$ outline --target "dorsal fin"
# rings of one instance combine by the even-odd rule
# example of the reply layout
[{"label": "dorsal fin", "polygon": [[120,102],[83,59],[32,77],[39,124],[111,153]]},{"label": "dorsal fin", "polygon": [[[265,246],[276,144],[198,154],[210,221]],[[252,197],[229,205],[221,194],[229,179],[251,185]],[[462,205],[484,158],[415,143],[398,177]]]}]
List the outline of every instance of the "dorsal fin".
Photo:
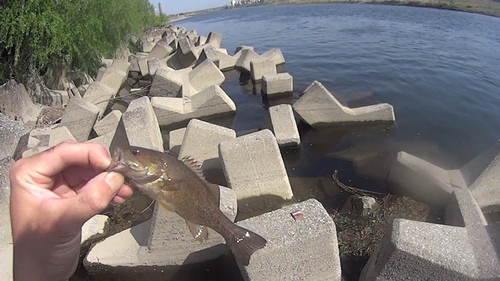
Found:
[{"label": "dorsal fin", "polygon": [[211,183],[207,180],[201,168],[201,166],[197,161],[192,158],[188,156],[184,156],[180,161],[183,163],[190,169],[201,179],[206,183],[206,185],[210,191],[214,196],[215,202],[217,206],[219,206],[220,196],[219,186]]}]

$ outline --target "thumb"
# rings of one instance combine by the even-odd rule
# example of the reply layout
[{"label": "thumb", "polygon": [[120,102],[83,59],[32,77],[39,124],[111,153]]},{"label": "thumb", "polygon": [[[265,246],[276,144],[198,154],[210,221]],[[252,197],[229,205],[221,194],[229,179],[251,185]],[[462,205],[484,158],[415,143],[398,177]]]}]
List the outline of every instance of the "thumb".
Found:
[{"label": "thumb", "polygon": [[73,197],[76,201],[74,205],[76,209],[72,211],[77,212],[79,216],[84,222],[105,209],[124,184],[124,178],[121,174],[114,172],[103,172],[87,182],[87,184],[81,188],[80,192],[74,197]]}]

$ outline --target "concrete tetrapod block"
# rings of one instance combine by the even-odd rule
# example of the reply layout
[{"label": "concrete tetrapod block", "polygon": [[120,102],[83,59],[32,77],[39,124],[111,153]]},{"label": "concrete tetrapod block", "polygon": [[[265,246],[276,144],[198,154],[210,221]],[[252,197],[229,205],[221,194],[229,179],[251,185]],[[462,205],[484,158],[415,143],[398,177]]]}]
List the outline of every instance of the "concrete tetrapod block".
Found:
[{"label": "concrete tetrapod block", "polygon": [[50,99],[49,97],[50,102],[43,102],[42,100],[42,104],[43,104],[54,107],[62,107],[66,106],[69,100],[69,96],[68,91],[54,90],[49,90]]},{"label": "concrete tetrapod block", "polygon": [[76,141],[76,140],[69,130],[65,126],[61,126],[51,130],[49,141],[49,147],[53,147],[67,140],[71,140]]},{"label": "concrete tetrapod block", "polygon": [[1,86],[0,87],[0,112],[4,114],[14,121],[19,121],[23,123],[29,127],[35,127],[38,117],[41,111],[41,107],[35,105],[32,101],[27,91],[23,84],[17,84],[14,80],[10,80],[10,81]]},{"label": "concrete tetrapod block", "polygon": [[211,86],[216,85],[221,85],[225,80],[225,76],[213,62],[209,60],[205,60],[197,66],[189,73],[188,78],[189,76],[189,81],[193,88],[197,91],[201,91]]},{"label": "concrete tetrapod block", "polygon": [[[84,265],[91,275],[96,275],[100,273],[126,272],[128,277],[132,280],[147,280],[153,272],[160,274],[161,280],[169,280],[181,265],[192,264],[214,259],[227,252],[224,239],[217,233],[209,228],[209,239],[200,243],[192,237],[184,220],[179,215],[166,211],[156,203],[152,219],[136,226],[109,237],[95,245],[89,252],[84,261]],[[236,196],[230,189],[220,186],[220,210],[233,222],[237,212]],[[145,276],[140,275],[148,271]]]},{"label": "concrete tetrapod block", "polygon": [[99,214],[94,216],[87,221],[86,221],[82,227],[81,244],[84,244],[89,241],[90,238],[98,236],[103,234],[104,233],[104,229],[109,220],[109,217],[105,215],[99,215]]},{"label": "concrete tetrapod block", "polygon": [[101,136],[107,133],[114,132],[116,129],[121,118],[122,114],[119,110],[114,110],[109,113],[103,118],[94,125],[94,131],[98,134],[96,135]]},{"label": "concrete tetrapod block", "polygon": [[275,65],[280,65],[285,63],[285,59],[281,51],[281,49],[277,48],[273,48],[261,54],[261,58],[262,57],[267,60],[273,61]]},{"label": "concrete tetrapod block", "polygon": [[186,130],[186,128],[179,128],[181,129],[174,130],[169,132],[169,150],[173,155],[178,156],[181,148]]},{"label": "concrete tetrapod block", "polygon": [[336,123],[371,122],[393,122],[395,119],[393,108],[391,105],[384,103],[374,105],[355,108],[351,108],[344,106],[318,81],[314,81],[304,92],[304,94],[294,103],[293,107],[295,111],[305,122],[314,127]]},{"label": "concrete tetrapod block", "polygon": [[154,76],[150,91],[149,92],[149,96],[154,97],[181,97],[181,91],[183,84],[187,81],[188,77],[184,72],[174,71],[169,71],[160,67],[156,72]]},{"label": "concrete tetrapod block", "polygon": [[268,207],[292,198],[293,194],[276,139],[270,130],[266,129],[231,140],[221,142],[219,146],[219,154],[222,160],[224,173],[228,184],[236,193],[241,211],[248,211]]},{"label": "concrete tetrapod block", "polygon": [[249,49],[253,51],[254,51],[254,47],[252,46],[241,45],[237,46],[234,52],[235,57],[237,53],[238,55],[238,53],[241,54],[241,52],[240,51],[244,49]]},{"label": "concrete tetrapod block", "polygon": [[203,119],[233,113],[236,111],[236,107],[234,103],[218,85],[208,87],[208,88],[189,97],[181,98],[173,98],[153,97],[151,101],[160,126],[164,126],[173,124],[194,118]]},{"label": "concrete tetrapod block", "polygon": [[161,59],[167,57],[173,50],[173,49],[169,44],[168,42],[162,40],[157,42],[149,54],[147,58],[156,58]]},{"label": "concrete tetrapod block", "polygon": [[273,61],[265,60],[261,61],[250,61],[251,77],[253,82],[260,82],[262,79],[263,75],[271,75],[276,74],[276,69],[275,65]]},{"label": "concrete tetrapod block", "polygon": [[187,126],[178,158],[190,157],[199,163],[205,176],[210,182],[218,184],[225,184],[225,180],[222,168],[222,164],[219,157],[218,146],[220,142],[237,138],[234,130],[206,122],[196,119],[191,119]]},{"label": "concrete tetrapod block", "polygon": [[201,46],[205,44],[207,40],[207,37],[200,35],[200,37],[199,35],[195,44],[197,46]]},{"label": "concrete tetrapod block", "polygon": [[110,148],[114,137],[115,136],[115,132],[110,132],[108,133],[107,133],[92,139],[87,141],[88,142],[93,143],[97,143],[101,145],[107,149],[110,153],[112,152]]},{"label": "concrete tetrapod block", "polygon": [[112,89],[113,94],[117,94],[119,90],[124,82],[125,82],[129,72],[125,72],[113,66],[108,66],[106,70],[103,75],[99,81],[105,85]]},{"label": "concrete tetrapod block", "polygon": [[[26,126],[9,118],[5,114],[0,113],[0,159],[7,157],[12,157],[16,151],[16,149],[19,143],[21,138],[29,133],[31,135],[30,129]],[[28,148],[33,148],[30,145],[30,138],[28,135]]]},{"label": "concrete tetrapod block", "polygon": [[196,52],[195,48],[191,42],[187,37],[183,37],[179,38],[177,51],[175,52],[175,56],[178,62],[182,68],[188,67],[192,65],[197,60],[198,56],[197,52]]},{"label": "concrete tetrapod block", "polygon": [[471,192],[479,206],[483,211],[488,212],[496,212],[500,211],[500,152],[497,144],[493,151],[487,151],[493,153],[490,155],[496,155],[486,168],[475,181],[471,184],[470,188]]},{"label": "concrete tetrapod block", "polygon": [[209,33],[206,42],[206,44],[210,44],[211,45],[215,48],[220,48],[221,46],[222,38],[222,34],[215,32],[213,32],[213,31]]},{"label": "concrete tetrapod block", "polygon": [[37,145],[38,146],[48,146],[49,144],[50,135],[51,129],[47,127],[43,128],[36,128],[32,130],[31,131],[29,136],[31,137],[29,138],[34,138],[40,141],[39,142]]},{"label": "concrete tetrapod block", "polygon": [[128,76],[128,72],[131,65],[131,63],[127,61],[119,59],[114,59],[112,63],[112,66],[119,70],[125,72]]},{"label": "concrete tetrapod block", "polygon": [[[267,245],[253,254],[249,266],[238,265],[245,280],[341,280],[341,269],[335,224],[320,202],[314,199],[310,199],[300,203],[284,207],[278,210],[236,223],[240,226],[248,229],[267,239]],[[301,212],[301,216],[293,217],[297,212]]]},{"label": "concrete tetrapod block", "polygon": [[148,69],[149,75],[153,76],[155,75],[158,68],[160,68],[162,63],[161,63],[160,59],[156,58],[152,58],[147,60]]},{"label": "concrete tetrapod block", "polygon": [[210,45],[207,46],[203,47],[197,60],[195,64],[195,67],[202,63],[203,61],[208,60],[212,61],[219,69],[219,63],[220,59],[218,55],[219,52],[212,46]]},{"label": "concrete tetrapod block", "polygon": [[114,97],[117,93],[112,89],[104,84],[98,81],[93,81],[89,86],[85,92],[83,98],[87,102],[91,103],[97,106],[99,110],[99,119],[105,111],[109,103],[110,99]]},{"label": "concrete tetrapod block", "polygon": [[222,71],[228,71],[234,69],[236,62],[236,58],[235,58],[232,56],[230,56],[219,51],[217,51],[217,52],[219,59],[219,69]]},{"label": "concrete tetrapod block", "polygon": [[130,145],[154,149],[159,151],[163,151],[163,142],[157,118],[156,117],[150,101],[148,97],[141,97],[131,102],[127,110],[122,116],[122,120],[127,137]]},{"label": "concrete tetrapod block", "polygon": [[263,61],[264,59],[254,51],[251,49],[242,49],[238,53],[234,55],[237,59],[235,66],[235,68],[241,71],[242,72],[244,72],[251,73],[250,62],[255,61],[253,62]]},{"label": "concrete tetrapod block", "polygon": [[262,78],[262,91],[266,96],[268,98],[272,98],[276,96],[280,96],[282,94],[291,93],[293,90],[293,77],[288,73],[281,73],[277,74],[264,74]]},{"label": "concrete tetrapod block", "polygon": [[295,119],[291,105],[287,104],[281,104],[269,108],[270,119],[271,119],[272,130],[276,138],[277,142],[280,147],[295,147],[300,145],[300,137]]},{"label": "concrete tetrapod block", "polygon": [[398,219],[395,219],[391,227],[382,240],[377,249],[371,256],[362,272],[359,281],[375,280],[379,281],[392,280],[473,280],[478,274],[474,251],[468,241],[468,234],[465,228]]},{"label": "concrete tetrapod block", "polygon": [[441,207],[446,205],[454,189],[455,188],[464,187],[464,183],[460,184],[463,180],[460,173],[456,170],[452,173],[428,162],[405,152],[399,152],[396,158],[391,166],[388,178],[389,188],[392,192],[412,197],[417,200],[433,206]]},{"label": "concrete tetrapod block", "polygon": [[91,131],[95,123],[100,112],[99,107],[83,99],[76,98],[72,98],[69,102],[61,121],[60,126],[66,126],[71,133],[78,142],[83,142],[88,140]]}]

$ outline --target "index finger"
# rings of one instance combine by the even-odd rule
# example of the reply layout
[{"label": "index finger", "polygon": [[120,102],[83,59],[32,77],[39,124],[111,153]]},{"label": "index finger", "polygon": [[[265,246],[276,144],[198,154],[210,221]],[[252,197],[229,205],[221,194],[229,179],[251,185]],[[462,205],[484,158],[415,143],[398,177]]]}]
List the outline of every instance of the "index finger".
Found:
[{"label": "index finger", "polygon": [[31,157],[26,165],[28,166],[27,168],[40,174],[46,176],[52,176],[62,171],[69,166],[79,166],[89,168],[91,168],[96,171],[103,171],[111,164],[111,157],[105,148],[101,145],[94,143],[79,143],[66,141],[41,153]]}]

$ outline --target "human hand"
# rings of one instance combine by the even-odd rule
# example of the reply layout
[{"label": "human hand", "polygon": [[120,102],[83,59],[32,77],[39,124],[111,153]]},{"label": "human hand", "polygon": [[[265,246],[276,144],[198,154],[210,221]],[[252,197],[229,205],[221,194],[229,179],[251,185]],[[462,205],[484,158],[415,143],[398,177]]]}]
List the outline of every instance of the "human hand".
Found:
[{"label": "human hand", "polygon": [[98,144],[88,143],[79,143],[68,141],[60,144],[46,151],[28,158],[21,159],[13,164],[10,172],[11,192],[10,210],[14,248],[14,276],[16,280],[66,280],[72,275],[76,268],[79,256],[82,225],[90,218],[105,209],[110,202],[121,204],[132,194],[132,190],[129,186],[125,185],[123,176],[114,172],[105,172],[111,162],[111,157],[104,147]]}]

